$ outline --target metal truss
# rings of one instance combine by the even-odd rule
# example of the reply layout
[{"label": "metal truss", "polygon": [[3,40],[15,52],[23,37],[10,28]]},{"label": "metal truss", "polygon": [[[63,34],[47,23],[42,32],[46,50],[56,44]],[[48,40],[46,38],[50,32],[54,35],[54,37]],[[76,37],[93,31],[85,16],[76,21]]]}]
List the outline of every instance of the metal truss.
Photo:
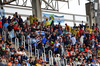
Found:
[{"label": "metal truss", "polygon": [[[59,11],[59,5],[58,1],[60,1],[68,3],[68,10],[70,7],[69,3],[70,5],[70,0],[40,0],[41,2],[41,6],[45,4],[45,6],[41,7],[42,9],[47,10]],[[28,6],[27,2],[30,1],[30,5],[31,3],[30,7],[32,7],[32,0],[1,0],[0,1],[4,2],[6,1],[10,2],[7,4],[13,4],[11,3],[12,1],[14,6],[15,5],[27,7]],[[78,0],[78,4],[80,5],[80,0]],[[13,2],[14,1],[16,2]]]}]

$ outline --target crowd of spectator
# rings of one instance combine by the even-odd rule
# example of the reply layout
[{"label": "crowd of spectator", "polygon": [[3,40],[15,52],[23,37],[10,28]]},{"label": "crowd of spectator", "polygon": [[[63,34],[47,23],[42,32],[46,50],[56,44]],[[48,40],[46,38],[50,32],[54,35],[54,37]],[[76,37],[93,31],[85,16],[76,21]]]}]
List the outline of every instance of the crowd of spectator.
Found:
[{"label": "crowd of spectator", "polygon": [[[54,66],[74,66],[100,66],[100,35],[99,31],[98,24],[93,24],[93,26],[89,27],[88,24],[83,25],[83,24],[76,26],[76,24],[75,23],[73,27],[70,27],[66,22],[65,27],[66,28],[62,28],[61,24],[54,25],[54,20],[53,22],[48,24],[48,19],[47,17],[45,22],[38,22],[38,19],[35,15],[28,17],[24,22],[20,15],[16,12],[11,19],[10,15],[8,18],[4,17],[3,16],[0,20],[0,61],[1,65],[0,66],[6,65],[9,66],[39,66],[43,65],[46,66],[46,65],[50,59],[49,60],[48,53],[49,55],[49,50],[53,51],[52,52],[53,61],[53,65],[51,65],[51,66],[55,65]],[[35,45],[37,50],[38,48],[39,52],[39,58],[37,57],[36,56],[34,61],[32,58],[34,57],[28,57],[27,53],[28,45],[28,40],[31,40],[32,48],[32,53],[35,54]],[[19,40],[19,47],[17,50],[13,47],[14,43],[14,40],[16,36]],[[57,65],[55,56],[58,55],[59,57],[59,61],[61,61],[61,65]],[[22,35],[24,35],[26,40],[25,43],[25,49],[21,43],[23,39]],[[12,39],[13,42],[11,42],[11,40],[9,37],[11,33],[9,32],[13,32],[14,30],[14,35],[15,35]],[[46,61],[45,62],[42,58],[42,53],[44,53],[44,49],[45,49],[46,59]],[[5,39],[5,35],[2,34],[3,31],[6,31],[6,41],[3,39]],[[67,59],[67,62],[63,61],[67,64],[65,65],[62,61],[65,59]]]}]

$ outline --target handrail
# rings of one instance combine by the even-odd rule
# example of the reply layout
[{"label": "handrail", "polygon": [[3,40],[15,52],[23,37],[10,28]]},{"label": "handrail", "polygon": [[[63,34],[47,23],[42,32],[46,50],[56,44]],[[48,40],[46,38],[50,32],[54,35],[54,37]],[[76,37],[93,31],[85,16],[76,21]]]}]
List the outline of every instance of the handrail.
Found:
[{"label": "handrail", "polygon": [[42,53],[42,58],[45,62],[46,60],[46,56],[45,51],[45,47],[43,47],[44,49],[44,53]]},{"label": "handrail", "polygon": [[42,58],[45,62],[46,60],[46,54],[44,53],[42,53]]},{"label": "handrail", "polygon": [[25,36],[23,34],[22,38],[21,43],[24,47],[25,49]]},{"label": "handrail", "polygon": [[2,38],[4,35],[4,41],[6,41],[6,31],[3,30],[2,33]]},{"label": "handrail", "polygon": [[61,66],[60,58],[58,54],[56,54],[56,56],[55,60],[57,65]]},{"label": "handrail", "polygon": [[32,56],[32,50],[31,39],[28,39],[28,48],[29,56]]},{"label": "handrail", "polygon": [[15,41],[15,49],[17,50],[19,47],[19,40],[16,36]]},{"label": "handrail", "polygon": [[52,52],[53,51],[49,50],[49,64],[52,65],[53,65],[53,61]]},{"label": "handrail", "polygon": [[39,60],[39,50],[37,49],[35,49],[35,58],[36,56]]}]

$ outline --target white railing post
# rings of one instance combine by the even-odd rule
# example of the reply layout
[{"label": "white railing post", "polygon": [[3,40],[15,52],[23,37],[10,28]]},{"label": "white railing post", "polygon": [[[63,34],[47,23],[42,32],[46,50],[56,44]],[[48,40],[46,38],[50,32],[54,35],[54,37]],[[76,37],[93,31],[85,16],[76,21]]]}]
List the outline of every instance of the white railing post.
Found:
[{"label": "white railing post", "polygon": [[25,49],[25,36],[23,34],[21,41],[21,45],[23,45]]},{"label": "white railing post", "polygon": [[30,57],[30,49],[29,51],[30,45],[30,39],[28,39],[28,52]]},{"label": "white railing post", "polygon": [[23,45],[25,49],[25,35],[24,37],[24,45]]},{"label": "white railing post", "polygon": [[53,65],[53,61],[52,52],[53,51],[49,50],[49,64],[52,65]]},{"label": "white railing post", "polygon": [[57,53],[56,57],[55,61],[56,59],[56,64],[60,66],[61,66],[59,55]]},{"label": "white railing post", "polygon": [[11,40],[11,45],[12,43],[12,34],[10,38]]},{"label": "white railing post", "polygon": [[37,49],[35,49],[35,57],[38,57],[39,60],[39,50]]},{"label": "white railing post", "polygon": [[44,53],[42,53],[42,58],[45,62],[46,61],[46,57],[45,50],[45,46],[44,49]]},{"label": "white railing post", "polygon": [[17,50],[19,47],[19,40],[16,36],[15,41],[15,49]]},{"label": "white railing post", "polygon": [[4,41],[6,41],[6,31],[3,30],[2,33],[2,38],[4,35]]},{"label": "white railing post", "polygon": [[[32,50],[31,39],[28,39],[28,50],[29,56],[33,57],[32,56]],[[24,39],[24,43],[25,44],[25,41]],[[25,35],[24,38],[25,39]],[[26,46],[24,45],[24,47]]]}]

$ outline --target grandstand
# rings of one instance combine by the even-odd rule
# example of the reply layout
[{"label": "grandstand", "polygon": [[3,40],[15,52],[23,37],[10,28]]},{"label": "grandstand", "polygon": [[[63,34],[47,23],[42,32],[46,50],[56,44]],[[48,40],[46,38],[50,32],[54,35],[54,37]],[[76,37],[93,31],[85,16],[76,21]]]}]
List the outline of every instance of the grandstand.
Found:
[{"label": "grandstand", "polygon": [[[95,13],[93,12],[88,11],[90,7],[86,4],[87,14],[88,15],[84,15],[65,13],[59,12],[59,3],[57,2],[64,2],[68,4],[68,8],[70,8],[69,2],[71,1],[67,0],[30,0],[32,6],[27,6],[27,3],[29,0],[23,0],[23,3],[22,5],[19,4],[19,0],[4,0],[0,0],[0,8],[1,6],[0,13],[0,58],[0,66],[100,66],[100,31],[98,23],[96,19],[93,19],[97,17],[92,15]],[[45,8],[41,8],[42,3],[45,3]],[[94,1],[90,0],[89,1],[88,3],[90,3],[94,4]],[[18,9],[23,12],[22,14],[15,11],[19,10]],[[81,5],[80,0],[76,0],[78,1],[78,5]],[[30,11],[30,13],[25,12],[24,10]],[[92,20],[92,16],[94,17]],[[13,9],[12,8],[15,8],[15,10]],[[15,2],[16,4],[13,3]],[[91,14],[88,13],[90,12]],[[7,15],[8,17],[5,16]],[[24,19],[25,17],[25,21]]]}]

